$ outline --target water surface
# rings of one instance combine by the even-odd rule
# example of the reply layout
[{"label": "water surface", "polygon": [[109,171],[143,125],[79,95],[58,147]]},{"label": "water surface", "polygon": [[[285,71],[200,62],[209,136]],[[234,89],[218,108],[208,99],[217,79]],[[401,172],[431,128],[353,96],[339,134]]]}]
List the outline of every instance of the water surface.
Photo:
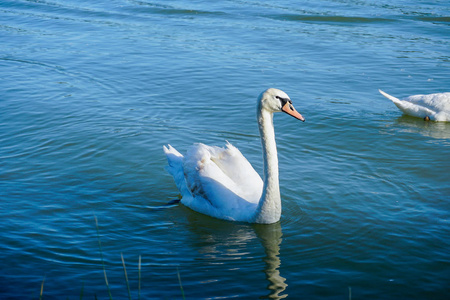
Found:
[{"label": "water surface", "polygon": [[[345,299],[374,299],[447,299],[450,292],[450,206],[450,123],[432,123],[402,115],[393,104],[378,93],[378,87],[397,97],[450,91],[450,8],[446,1],[276,1],[218,1],[45,1],[13,0],[0,4],[0,202],[1,299],[37,299],[44,279],[44,298],[91,298],[108,299],[94,215],[98,219],[102,253],[113,299],[128,298],[121,257],[123,253],[133,298],[138,299],[138,262],[141,255],[141,299],[182,299],[179,274],[186,299],[237,299],[278,298]],[[261,174],[262,166],[260,143],[255,118],[256,95],[270,86],[284,89],[307,120],[304,124],[282,114],[275,116],[283,210],[280,223],[266,226],[226,222],[203,216],[180,205],[165,205],[179,194],[168,172],[161,145],[170,143],[183,153],[194,141],[223,146],[226,139],[239,148]]]}]

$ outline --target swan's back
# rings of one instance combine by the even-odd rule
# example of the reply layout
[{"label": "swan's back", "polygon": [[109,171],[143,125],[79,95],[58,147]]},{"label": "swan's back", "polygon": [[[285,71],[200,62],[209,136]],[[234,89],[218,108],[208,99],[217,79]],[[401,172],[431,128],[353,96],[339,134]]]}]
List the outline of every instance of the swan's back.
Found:
[{"label": "swan's back", "polygon": [[426,95],[415,95],[407,97],[401,100],[386,93],[380,90],[379,90],[382,95],[389,99],[403,112],[408,115],[423,118],[428,116],[431,120],[438,121],[450,121],[450,93],[438,93]]},{"label": "swan's back", "polygon": [[414,104],[420,105],[429,109],[436,112],[450,112],[450,93],[434,93],[436,94],[422,95],[416,95],[410,96],[404,99],[404,100]]}]

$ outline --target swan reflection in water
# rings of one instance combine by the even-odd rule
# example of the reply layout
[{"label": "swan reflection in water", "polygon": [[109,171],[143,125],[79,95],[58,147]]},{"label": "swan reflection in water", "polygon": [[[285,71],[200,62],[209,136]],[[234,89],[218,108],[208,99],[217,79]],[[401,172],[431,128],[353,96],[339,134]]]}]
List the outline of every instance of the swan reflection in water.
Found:
[{"label": "swan reflection in water", "polygon": [[263,259],[265,263],[265,270],[266,277],[270,284],[267,287],[270,292],[268,296],[262,298],[277,299],[282,299],[288,296],[286,294],[282,295],[287,286],[285,278],[281,276],[279,269],[281,264],[281,261],[279,257],[280,253],[280,247],[282,240],[282,232],[280,222],[269,225],[264,225],[256,224],[252,226],[263,247],[266,255]]},{"label": "swan reflection in water", "polygon": [[427,122],[421,119],[403,115],[392,122],[391,127],[399,128],[398,125],[401,125],[400,130],[404,132],[414,133],[418,133],[424,136],[436,139],[449,140],[450,138],[450,122]]},{"label": "swan reflection in water", "polygon": [[[280,271],[281,262],[280,257],[280,247],[282,240],[282,233],[281,226],[279,222],[267,225],[259,224],[248,224],[229,222],[218,220],[193,212],[186,214],[188,224],[183,224],[197,237],[191,240],[192,244],[191,247],[197,250],[201,257],[195,260],[204,262],[210,266],[224,265],[230,270],[237,272],[236,277],[239,278],[239,270],[247,270],[257,275],[246,275],[253,283],[257,278],[259,271],[263,271],[268,282],[266,286],[267,290],[258,296],[261,299],[282,299],[288,296],[285,292],[287,286],[285,278],[281,276]],[[261,261],[257,258],[257,254],[262,245],[265,254]],[[216,281],[220,281],[219,276],[215,280],[214,275],[211,275],[210,281]],[[234,289],[230,286],[230,290]]]}]

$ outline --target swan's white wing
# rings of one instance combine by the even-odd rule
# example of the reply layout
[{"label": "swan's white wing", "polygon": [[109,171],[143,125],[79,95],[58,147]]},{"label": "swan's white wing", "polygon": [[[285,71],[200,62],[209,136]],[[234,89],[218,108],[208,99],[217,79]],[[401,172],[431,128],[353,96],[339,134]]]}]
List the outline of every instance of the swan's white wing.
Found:
[{"label": "swan's white wing", "polygon": [[249,163],[238,150],[229,143],[226,148],[213,147],[202,144],[195,144],[188,151],[185,157],[183,165],[184,174],[187,186],[192,196],[191,198],[182,199],[183,204],[197,211],[220,218],[225,219],[246,221],[252,217],[262,193],[263,182],[260,177]]},{"label": "swan's white wing", "polygon": [[203,144],[194,144],[184,156],[171,146],[163,147],[168,160],[167,170],[174,178],[176,184],[182,195],[182,203],[196,211],[215,217],[228,220],[251,221],[262,193],[263,183],[260,177],[250,164],[243,156],[238,149],[229,144],[224,148],[207,146]]},{"label": "swan's white wing", "polygon": [[199,180],[209,182],[200,189],[204,192],[209,192],[208,189],[213,189],[212,182],[216,182],[235,194],[249,202],[256,203],[259,201],[262,191],[263,183],[261,178],[251,165],[238,149],[228,143],[226,148],[214,147],[201,144],[195,144],[187,152],[184,162],[184,171],[188,187]]},{"label": "swan's white wing", "polygon": [[263,181],[259,175],[248,161],[237,148],[227,141],[226,148],[212,147],[213,151],[211,154],[211,159],[223,172],[231,180],[236,184],[238,189],[237,193],[250,202],[257,203],[261,196],[263,185]]}]

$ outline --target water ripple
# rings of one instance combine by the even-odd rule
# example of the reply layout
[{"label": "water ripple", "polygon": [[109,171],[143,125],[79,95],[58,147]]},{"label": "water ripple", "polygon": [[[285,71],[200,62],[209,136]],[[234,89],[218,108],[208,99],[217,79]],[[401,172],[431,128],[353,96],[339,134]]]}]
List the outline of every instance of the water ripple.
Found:
[{"label": "water ripple", "polygon": [[[120,255],[125,257],[133,298],[137,298],[138,258],[142,257],[142,299],[181,298],[179,273],[187,299],[222,298],[348,298],[348,286],[358,298],[411,299],[440,298],[448,294],[447,281],[449,254],[448,163],[449,124],[429,123],[406,117],[377,93],[378,88],[391,89],[394,94],[404,95],[443,91],[448,85],[448,7],[441,2],[319,1],[276,2],[229,0],[224,2],[142,1],[9,1],[2,1],[0,30],[5,40],[0,50],[0,178],[2,263],[0,298],[24,298],[38,294],[45,276],[44,297],[57,299],[79,294],[84,285],[85,297],[107,297],[98,236],[113,298],[128,298]],[[222,146],[226,139],[238,147],[261,174],[263,166],[254,107],[256,95],[269,86],[283,88],[308,120],[302,124],[279,113],[274,118],[277,139],[283,209],[281,222],[267,226],[226,222],[201,215],[181,205],[166,205],[179,194],[169,174],[163,169],[167,163],[161,145],[171,143],[182,151],[195,141]]]},{"label": "water ripple", "polygon": [[335,15],[331,16],[325,15],[278,15],[271,18],[288,21],[315,22],[333,24],[345,24],[349,23],[349,25],[356,23],[364,24],[369,23],[377,23],[396,22],[392,19],[382,18],[375,18],[357,17],[339,16]]}]

